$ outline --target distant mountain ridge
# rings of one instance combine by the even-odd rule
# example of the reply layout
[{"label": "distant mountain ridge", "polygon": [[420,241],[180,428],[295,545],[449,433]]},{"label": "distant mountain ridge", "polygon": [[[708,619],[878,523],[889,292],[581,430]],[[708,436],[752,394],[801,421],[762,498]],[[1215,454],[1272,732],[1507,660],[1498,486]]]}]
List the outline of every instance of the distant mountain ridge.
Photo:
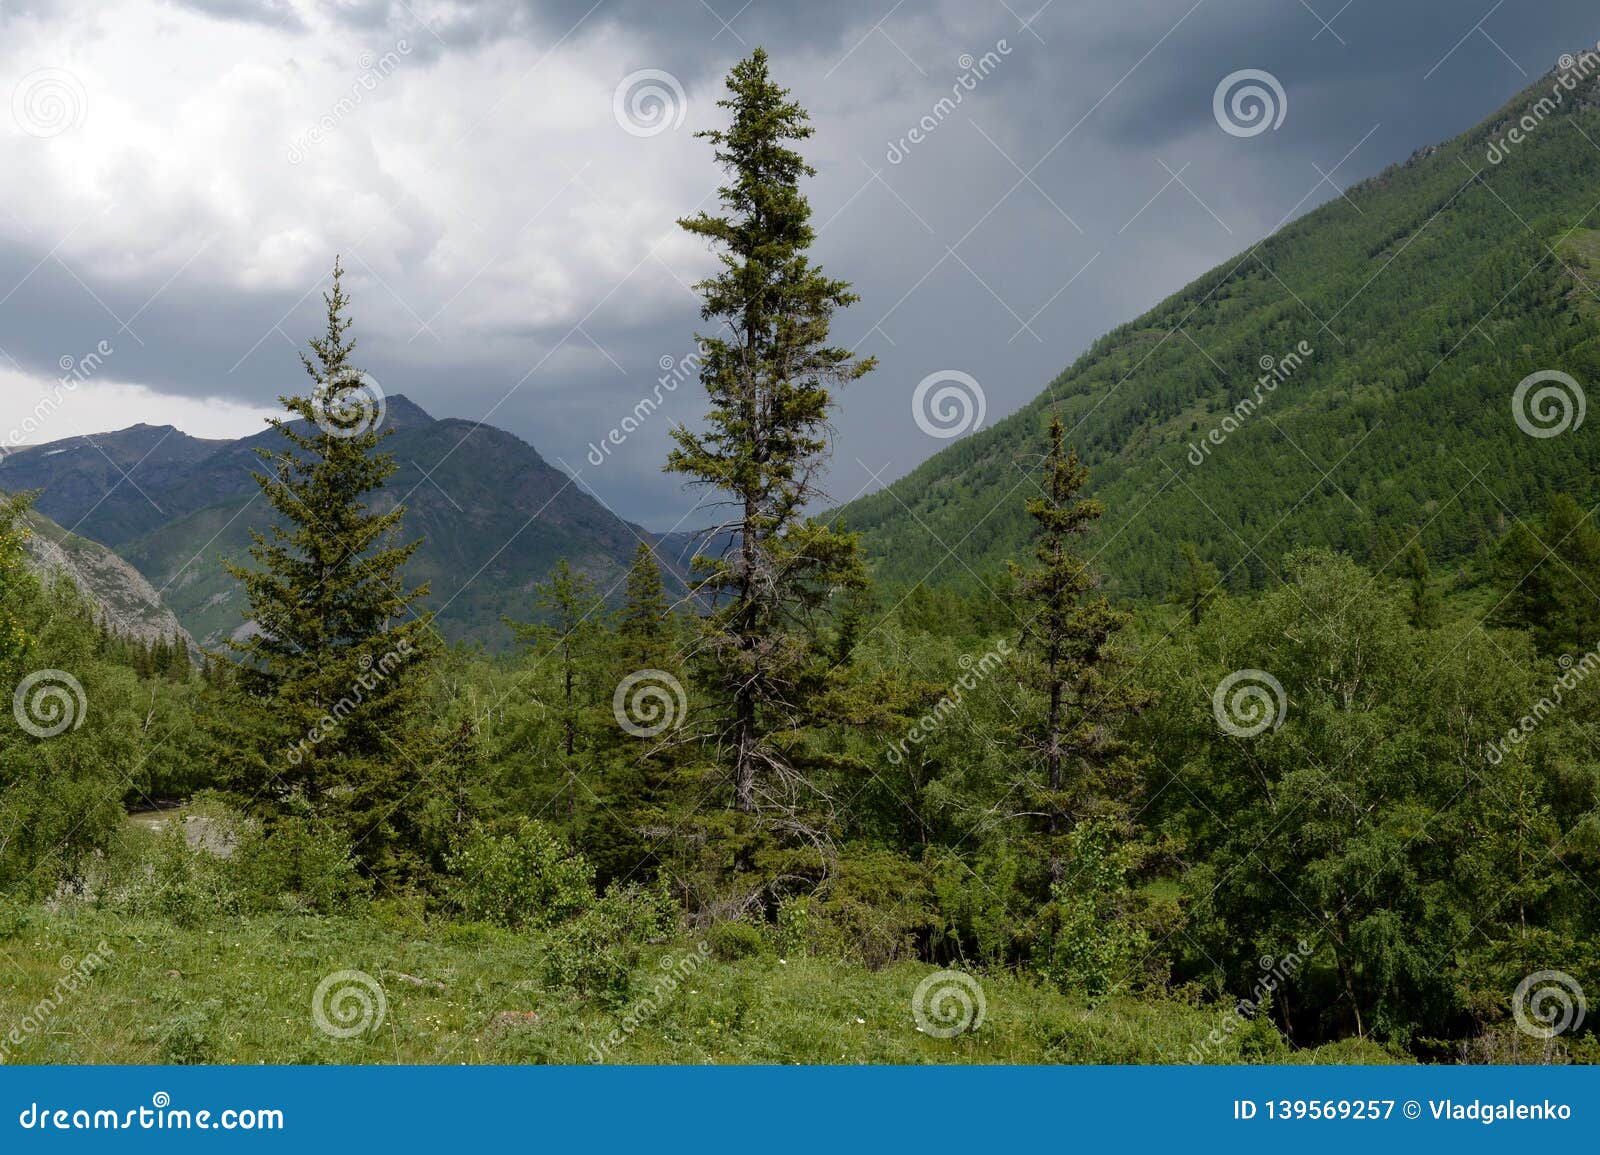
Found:
[{"label": "distant mountain ridge", "polygon": [[[617,590],[640,540],[655,544],[659,537],[617,517],[524,441],[510,433],[474,421],[435,418],[402,395],[386,398],[384,451],[393,455],[399,470],[373,501],[378,508],[405,503],[404,537],[424,542],[407,570],[408,583],[430,585],[429,605],[445,638],[502,647],[510,639],[501,619],[533,617],[533,588],[562,557],[605,592]],[[215,647],[248,624],[241,590],[220,564],[224,558],[247,560],[251,529],[263,529],[270,513],[252,476],[261,464],[255,448],[282,440],[274,429],[233,441],[197,439],[168,426],[137,425],[127,429],[17,450],[0,460],[0,490],[38,490],[37,510],[80,535],[114,549],[158,589],[179,620],[204,646]],[[671,549],[659,550],[669,585],[681,588],[678,534]]]}]

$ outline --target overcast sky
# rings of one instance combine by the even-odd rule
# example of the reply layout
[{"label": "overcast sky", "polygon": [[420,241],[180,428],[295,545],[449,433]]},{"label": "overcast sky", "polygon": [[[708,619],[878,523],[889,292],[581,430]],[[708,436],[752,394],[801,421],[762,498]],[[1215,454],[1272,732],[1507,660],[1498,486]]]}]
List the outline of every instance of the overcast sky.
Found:
[{"label": "overcast sky", "polygon": [[[336,252],[348,268],[363,368],[437,415],[480,419],[523,436],[621,514],[655,529],[671,529],[694,501],[659,470],[671,421],[696,419],[704,396],[691,378],[635,430],[622,422],[693,347],[698,304],[688,287],[711,267],[708,253],[674,223],[708,202],[718,175],[696,130],[719,124],[721,76],[756,44],[812,116],[817,259],[862,294],[834,333],[882,366],[842,396],[830,490],[841,501],[899,476],[970,429],[977,408],[934,404],[942,389],[981,398],[985,426],[1019,407],[1094,340],[1280,225],[1420,147],[1464,131],[1600,31],[1592,0],[1020,0],[561,0],[557,3],[279,0],[0,2],[0,143],[0,432],[35,442],[149,421],[212,437],[253,432],[279,393],[301,387],[296,347],[317,330],[318,295]],[[615,428],[623,444],[594,451]],[[64,397],[35,418],[42,396]]]}]

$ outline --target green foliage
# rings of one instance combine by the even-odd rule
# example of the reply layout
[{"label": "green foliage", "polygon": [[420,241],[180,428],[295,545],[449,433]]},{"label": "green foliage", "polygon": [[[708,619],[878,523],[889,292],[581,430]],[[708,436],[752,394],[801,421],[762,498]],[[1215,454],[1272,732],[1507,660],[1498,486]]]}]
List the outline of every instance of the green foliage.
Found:
[{"label": "green foliage", "polygon": [[567,921],[593,905],[593,869],[582,855],[572,853],[540,822],[517,818],[503,834],[480,828],[468,835],[460,851],[450,859],[449,896],[466,918],[487,920],[506,927],[540,929]]},{"label": "green foliage", "polygon": [[217,714],[219,747],[232,770],[232,787],[246,805],[291,814],[303,801],[317,818],[339,825],[368,871],[401,876],[416,868],[394,812],[412,794],[431,755],[415,723],[421,680],[432,647],[428,621],[414,610],[425,589],[403,590],[400,572],[419,544],[395,545],[405,508],[373,509],[369,498],[397,469],[392,456],[381,452],[376,407],[355,364],[341,268],[336,261],[326,302],[326,331],[310,342],[313,357],[301,356],[313,389],[280,400],[298,422],[273,419],[287,447],[258,449],[266,471],[255,475],[261,493],[282,521],[254,535],[250,553],[257,569],[231,563],[229,571],[245,588],[256,628],[245,640],[229,642],[237,661],[228,681],[231,701]]},{"label": "green foliage", "polygon": [[724,961],[730,961],[761,956],[770,953],[771,945],[761,929],[744,921],[725,921],[713,924],[706,934],[706,939],[714,956]]},{"label": "green foliage", "polygon": [[[1394,575],[1411,525],[1437,570],[1472,560],[1517,522],[1539,514],[1555,491],[1575,493],[1588,507],[1600,470],[1600,443],[1580,429],[1545,439],[1526,436],[1512,416],[1512,391],[1534,371],[1559,368],[1591,392],[1600,375],[1594,294],[1594,188],[1600,184],[1600,155],[1583,141],[1600,138],[1600,103],[1593,78],[1505,161],[1471,183],[1493,135],[1550,92],[1545,76],[1474,130],[1362,181],[1098,340],[1018,411],[953,443],[884,490],[852,501],[839,512],[863,537],[877,581],[890,588],[976,589],[1029,548],[1032,528],[1024,511],[1001,497],[1038,472],[1047,412],[1059,412],[1093,477],[1092,495],[1110,511],[1092,546],[1116,601],[1166,598],[1187,567],[1174,543],[1190,540],[1221,572],[1230,595],[1261,591],[1281,583],[1280,556],[1309,544],[1344,552],[1373,571]],[[1239,421],[1236,406],[1260,398],[1259,411]],[[1219,445],[1206,438],[1226,423],[1237,425]]]},{"label": "green foliage", "polygon": [[572,920],[547,931],[536,940],[546,983],[612,1004],[624,1002],[632,991],[632,976],[640,963],[646,944],[661,941],[673,928],[680,911],[661,886],[649,888],[633,885],[611,887]]},{"label": "green foliage", "polygon": [[1129,877],[1141,857],[1140,847],[1127,839],[1127,831],[1101,818],[1080,822],[1069,835],[1062,878],[1051,885],[1050,900],[1043,912],[1035,962],[1041,974],[1065,990],[1076,990],[1096,998],[1125,988],[1141,977],[1137,969],[1152,945],[1135,919]]},{"label": "green foliage", "polygon": [[679,222],[686,231],[712,244],[722,270],[699,284],[703,319],[717,322],[720,330],[698,337],[703,353],[700,375],[711,405],[702,431],[678,425],[666,468],[713,489],[736,508],[734,549],[695,557],[695,590],[714,607],[700,619],[699,668],[708,731],[730,752],[733,808],[743,814],[776,809],[786,827],[811,829],[804,787],[805,727],[829,712],[833,667],[818,637],[818,617],[836,591],[858,588],[864,581],[856,538],[805,516],[806,506],[821,497],[814,480],[825,457],[833,388],[861,378],[874,364],[828,342],[832,314],[856,300],[845,282],[828,278],[808,259],[814,233],[800,180],[814,172],[790,143],[812,135],[807,115],[770,76],[767,55],[759,48],[735,66],[727,77],[729,128],[698,134],[711,143],[727,181],[719,190],[721,215],[699,214]]}]

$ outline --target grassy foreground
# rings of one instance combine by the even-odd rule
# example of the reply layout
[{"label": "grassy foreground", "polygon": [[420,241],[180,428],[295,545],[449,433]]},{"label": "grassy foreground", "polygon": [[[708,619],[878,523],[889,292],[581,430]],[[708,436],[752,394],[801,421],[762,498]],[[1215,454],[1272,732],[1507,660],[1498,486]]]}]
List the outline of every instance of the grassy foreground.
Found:
[{"label": "grassy foreground", "polygon": [[[725,960],[698,954],[695,941],[652,947],[627,1000],[614,1006],[542,984],[531,939],[481,924],[429,924],[381,909],[355,920],[290,915],[231,919],[218,925],[185,927],[159,920],[125,920],[99,911],[66,912],[13,907],[0,922],[0,1036],[8,1032],[6,1062],[20,1063],[588,1063],[603,1051],[606,1061],[633,1063],[1181,1063],[1224,1019],[1226,1010],[1128,998],[1090,1005],[1007,975],[981,976],[987,1014],[978,1028],[947,1040],[921,1033],[912,1017],[913,992],[935,968],[910,962],[878,971],[823,959],[760,957]],[[350,1039],[330,1037],[313,1019],[313,995],[325,976],[350,969],[377,977],[387,1006],[380,1025]],[[1388,1062],[1394,1058],[1375,1046],[1353,1043],[1294,1052],[1271,1033],[1246,1029],[1229,1033],[1207,1061]],[[74,990],[63,992],[60,980],[103,942],[110,953]],[[662,998],[650,994],[673,965],[684,981]]]}]

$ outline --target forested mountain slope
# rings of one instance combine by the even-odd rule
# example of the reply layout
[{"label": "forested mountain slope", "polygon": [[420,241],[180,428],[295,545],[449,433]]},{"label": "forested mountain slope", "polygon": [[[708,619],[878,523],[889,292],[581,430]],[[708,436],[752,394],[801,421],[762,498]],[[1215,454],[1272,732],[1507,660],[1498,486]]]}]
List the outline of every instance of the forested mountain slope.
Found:
[{"label": "forested mountain slope", "polygon": [[1095,559],[1114,593],[1140,598],[1166,594],[1180,565],[1179,542],[1195,541],[1236,591],[1272,584],[1284,553],[1299,545],[1331,545],[1382,569],[1415,530],[1434,559],[1467,558],[1556,490],[1594,501],[1600,451],[1591,425],[1578,426],[1583,399],[1557,381],[1566,409],[1536,383],[1521,399],[1522,422],[1548,434],[1565,412],[1575,427],[1552,437],[1525,433],[1512,406],[1520,382],[1541,371],[1564,372],[1586,389],[1600,374],[1600,80],[1579,70],[1546,76],[1490,119],[1451,143],[1421,151],[1301,218],[1102,339],[1022,411],[953,445],[892,486],[843,507],[843,518],[865,535],[881,578],[891,583],[974,584],[1025,552],[1029,521],[1022,500],[1033,493],[1048,408],[1055,405],[1092,472],[1091,489],[1107,506]]}]

